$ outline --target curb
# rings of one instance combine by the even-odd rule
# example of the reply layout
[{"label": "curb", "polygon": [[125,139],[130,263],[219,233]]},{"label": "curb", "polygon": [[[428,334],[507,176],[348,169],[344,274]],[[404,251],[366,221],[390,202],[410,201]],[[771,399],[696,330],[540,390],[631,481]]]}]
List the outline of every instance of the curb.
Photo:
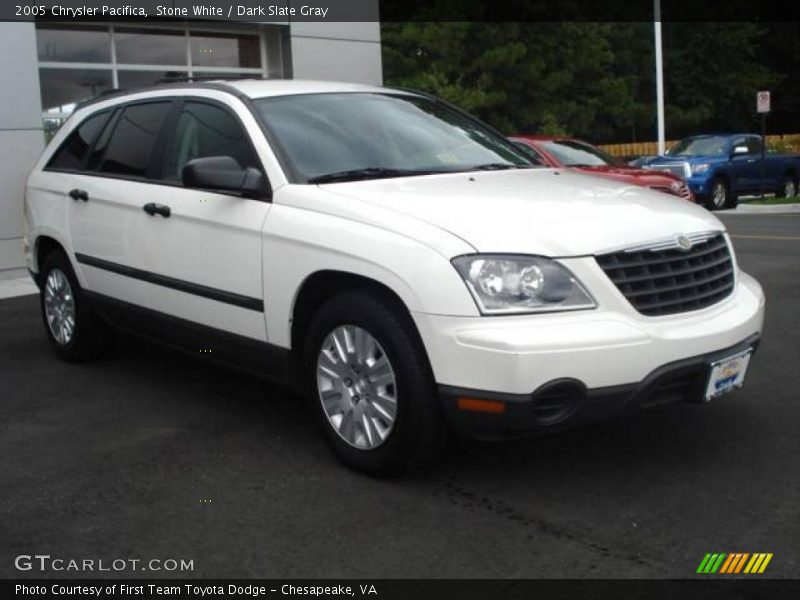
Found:
[{"label": "curb", "polygon": [[800,203],[788,204],[764,205],[755,205],[744,203],[739,205],[735,209],[716,211],[720,214],[738,215],[747,214],[800,214]]}]

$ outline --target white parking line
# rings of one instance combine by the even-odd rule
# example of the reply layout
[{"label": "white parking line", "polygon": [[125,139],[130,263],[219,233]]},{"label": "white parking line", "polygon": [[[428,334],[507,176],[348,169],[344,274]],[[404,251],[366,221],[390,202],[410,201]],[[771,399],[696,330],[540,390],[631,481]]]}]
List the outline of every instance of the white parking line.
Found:
[{"label": "white parking line", "polygon": [[800,241],[800,236],[760,235],[735,234],[731,234],[731,237],[735,239],[751,239],[770,240],[793,241]]}]

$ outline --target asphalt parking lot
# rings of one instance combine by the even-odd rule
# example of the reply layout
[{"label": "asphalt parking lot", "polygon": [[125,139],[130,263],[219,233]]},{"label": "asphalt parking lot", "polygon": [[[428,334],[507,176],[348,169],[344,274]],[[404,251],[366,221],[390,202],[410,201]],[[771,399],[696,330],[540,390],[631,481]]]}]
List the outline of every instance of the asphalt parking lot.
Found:
[{"label": "asphalt parking lot", "polygon": [[14,556],[39,553],[66,558],[193,559],[193,573],[119,573],[140,576],[243,577],[516,577],[691,577],[705,552],[770,552],[775,554],[764,577],[800,577],[800,215],[724,216],[731,230],[740,264],[762,282],[767,294],[767,318],[762,346],[751,364],[745,389],[707,405],[669,407],[557,435],[504,444],[454,443],[441,462],[422,473],[399,480],[374,480],[349,472],[335,461],[299,400],[262,381],[138,341],[124,340],[113,357],[78,367],[57,361],[47,345],[34,295],[0,301],[0,577],[43,576],[14,569]]}]

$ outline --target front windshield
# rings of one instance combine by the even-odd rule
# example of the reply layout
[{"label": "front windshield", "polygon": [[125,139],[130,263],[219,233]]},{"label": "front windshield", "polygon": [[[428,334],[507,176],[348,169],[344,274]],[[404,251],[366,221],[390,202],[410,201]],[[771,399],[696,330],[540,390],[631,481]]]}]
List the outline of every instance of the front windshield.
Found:
[{"label": "front windshield", "polygon": [[692,138],[686,139],[681,141],[668,152],[669,156],[721,156],[725,154],[727,138],[723,136],[707,136],[709,137]]},{"label": "front windshield", "polygon": [[360,178],[384,177],[426,173],[463,171],[481,168],[492,169],[531,167],[531,161],[504,138],[478,122],[434,100],[416,96],[373,93],[323,93],[272,97],[255,100],[255,104],[280,149],[299,180],[312,183],[333,175],[359,172]]},{"label": "front windshield", "polygon": [[616,159],[600,150],[588,144],[572,140],[555,140],[542,143],[544,149],[556,158],[562,165],[570,167],[595,166],[601,166],[614,165],[618,164]]}]

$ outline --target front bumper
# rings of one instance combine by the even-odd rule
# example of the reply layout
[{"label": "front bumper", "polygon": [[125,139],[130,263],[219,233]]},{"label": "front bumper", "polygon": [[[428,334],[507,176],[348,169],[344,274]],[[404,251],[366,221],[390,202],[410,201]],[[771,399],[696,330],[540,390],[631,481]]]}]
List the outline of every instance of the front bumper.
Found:
[{"label": "front bumper", "polygon": [[[439,385],[440,397],[446,414],[453,428],[461,434],[484,439],[496,439],[511,438],[561,429],[657,406],[682,402],[699,403],[703,401],[712,363],[749,349],[754,353],[760,342],[759,335],[754,335],[731,347],[703,355],[677,361],[658,368],[638,383],[589,389],[579,380],[559,379],[545,384],[531,394],[504,394]],[[472,410],[463,410],[462,401],[472,402]],[[483,409],[474,411],[475,401]],[[486,411],[485,407],[492,407],[492,411]]]},{"label": "front bumper", "polygon": [[[660,317],[648,317],[637,313],[588,258],[563,261],[594,293],[599,307],[595,310],[510,317],[454,317],[420,314],[413,315],[426,349],[447,410],[454,425],[481,434],[479,423],[496,422],[492,437],[558,426],[566,423],[590,420],[628,406],[664,402],[664,398],[654,400],[649,392],[674,379],[684,379],[684,398],[696,398],[690,379],[706,379],[709,361],[746,344],[755,345],[763,328],[764,298],[760,285],[751,277],[739,271],[733,293],[718,304],[701,310]],[[460,397],[503,401],[506,405],[503,414],[459,410],[454,399]],[[566,410],[550,410],[544,418],[532,417],[534,405],[549,397],[550,404],[558,404],[556,397],[570,396]]]},{"label": "front bumper", "polygon": [[697,197],[705,197],[710,193],[711,189],[711,184],[710,186],[711,179],[705,176],[692,176],[686,179],[686,183],[693,194]]}]

